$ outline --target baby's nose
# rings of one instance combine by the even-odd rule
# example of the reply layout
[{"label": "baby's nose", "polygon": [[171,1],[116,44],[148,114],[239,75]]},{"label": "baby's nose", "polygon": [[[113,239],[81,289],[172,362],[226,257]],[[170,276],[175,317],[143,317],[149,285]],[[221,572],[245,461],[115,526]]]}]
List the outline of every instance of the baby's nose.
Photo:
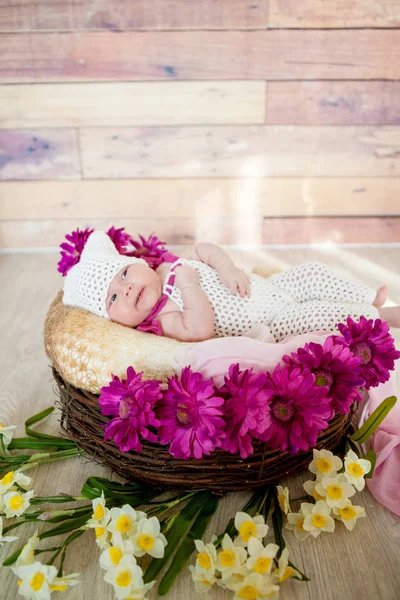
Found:
[{"label": "baby's nose", "polygon": [[133,287],[131,283],[126,283],[124,286],[124,294],[125,296],[129,296],[132,293]]}]

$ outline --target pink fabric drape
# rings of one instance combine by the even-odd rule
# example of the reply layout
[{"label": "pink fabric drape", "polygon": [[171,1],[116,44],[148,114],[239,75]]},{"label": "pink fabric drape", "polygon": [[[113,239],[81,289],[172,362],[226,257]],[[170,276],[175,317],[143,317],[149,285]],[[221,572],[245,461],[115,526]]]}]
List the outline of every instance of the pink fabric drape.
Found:
[{"label": "pink fabric drape", "polygon": [[[197,343],[183,344],[178,348],[173,357],[174,368],[178,371],[189,364],[193,371],[200,372],[206,378],[212,377],[217,385],[223,385],[224,377],[232,363],[239,363],[241,369],[252,368],[257,372],[262,370],[271,372],[281,360],[283,355],[293,352],[306,343],[311,341],[322,344],[331,333],[317,332],[293,336],[278,343],[273,342],[267,327],[261,326],[248,334],[252,336],[216,338]],[[375,499],[400,517],[400,401],[395,406],[377,430],[368,444],[377,454],[376,468],[373,477],[366,482]],[[369,398],[364,406],[360,420],[360,426],[365,420],[386,397],[396,395],[396,377],[393,371],[390,380],[376,388],[370,388]]]}]

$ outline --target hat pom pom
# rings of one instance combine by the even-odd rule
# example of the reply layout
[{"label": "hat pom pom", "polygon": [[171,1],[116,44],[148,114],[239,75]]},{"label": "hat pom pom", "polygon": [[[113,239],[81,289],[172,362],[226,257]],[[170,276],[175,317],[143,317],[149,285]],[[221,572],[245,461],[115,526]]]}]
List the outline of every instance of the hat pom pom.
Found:
[{"label": "hat pom pom", "polygon": [[165,243],[152,233],[147,240],[141,235],[139,233],[140,242],[130,238],[130,242],[135,249],[128,252],[123,252],[128,256],[132,256],[143,259],[153,268],[155,268],[165,261],[164,255],[169,252],[165,247]]},{"label": "hat pom pom", "polygon": [[94,230],[87,228],[84,230],[80,230],[78,229],[65,236],[65,237],[69,243],[63,243],[60,245],[61,251],[61,258],[58,264],[58,271],[65,277],[71,268],[80,261],[81,254],[86,243],[89,237]]}]

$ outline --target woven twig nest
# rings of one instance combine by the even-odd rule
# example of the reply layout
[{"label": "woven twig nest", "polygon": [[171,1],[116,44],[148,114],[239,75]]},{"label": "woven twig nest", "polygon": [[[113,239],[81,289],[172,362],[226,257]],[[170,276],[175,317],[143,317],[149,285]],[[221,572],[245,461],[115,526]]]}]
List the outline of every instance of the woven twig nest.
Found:
[{"label": "woven twig nest", "polygon": [[[141,453],[120,451],[113,443],[105,442],[103,438],[103,429],[99,425],[107,423],[108,418],[102,415],[98,401],[98,396],[86,391],[78,389],[65,381],[54,368],[53,374],[58,387],[62,412],[61,425],[67,437],[73,440],[97,461],[111,468],[126,480],[137,480],[167,490],[185,490],[208,489],[220,494],[232,491],[246,490],[264,486],[278,481],[288,475],[298,474],[306,469],[312,459],[312,450],[295,454],[268,449],[264,443],[254,440],[254,453],[246,459],[217,448],[211,455],[200,460],[194,459],[176,459],[169,454],[167,447],[141,440],[143,449]],[[337,448],[350,425],[352,413],[345,415],[338,413],[318,439],[317,448],[333,450]]]}]

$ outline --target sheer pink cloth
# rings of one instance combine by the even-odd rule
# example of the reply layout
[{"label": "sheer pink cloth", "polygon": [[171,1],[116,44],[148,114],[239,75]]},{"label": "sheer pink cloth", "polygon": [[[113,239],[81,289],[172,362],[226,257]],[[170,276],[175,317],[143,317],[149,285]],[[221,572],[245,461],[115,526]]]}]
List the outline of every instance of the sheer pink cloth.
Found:
[{"label": "sheer pink cloth", "polygon": [[[178,371],[189,364],[193,371],[202,373],[205,378],[213,377],[217,385],[224,383],[224,376],[232,363],[238,363],[242,369],[253,367],[256,372],[263,370],[271,372],[280,361],[283,355],[295,351],[306,343],[312,341],[322,344],[331,333],[323,332],[308,333],[287,338],[279,343],[273,342],[268,327],[261,326],[249,333],[250,336],[215,338],[197,343],[182,344],[173,355],[174,366]],[[368,487],[376,500],[400,516],[400,401],[395,406],[377,430],[369,443],[369,447],[373,448],[377,454],[377,461],[374,476],[367,480]],[[361,416],[361,424],[378,405],[388,396],[396,395],[396,379],[394,371],[388,382],[370,390],[369,399],[364,406]]]}]

